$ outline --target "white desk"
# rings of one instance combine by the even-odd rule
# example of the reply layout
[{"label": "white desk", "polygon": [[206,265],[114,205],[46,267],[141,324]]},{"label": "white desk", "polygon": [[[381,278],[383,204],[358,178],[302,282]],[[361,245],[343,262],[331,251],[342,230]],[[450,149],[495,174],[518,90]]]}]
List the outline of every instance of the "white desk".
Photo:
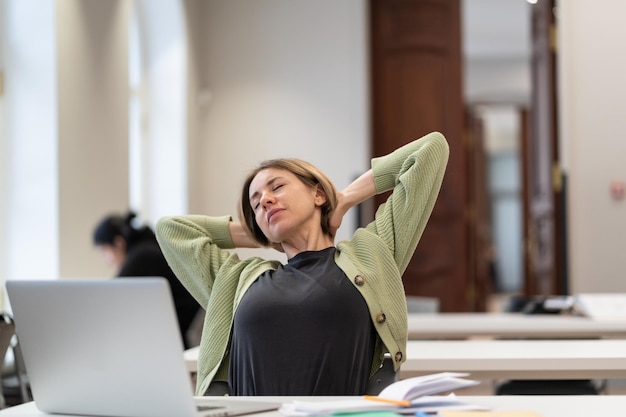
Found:
[{"label": "white desk", "polygon": [[[407,359],[401,369],[400,378],[447,371],[469,372],[473,379],[626,379],[626,340],[609,339],[565,340],[410,340],[407,346]],[[198,347],[186,350],[184,356],[188,370],[192,373],[197,371]]]},{"label": "white desk", "polygon": [[626,338],[626,320],[598,319],[592,319],[587,317],[564,315],[528,315],[517,313],[438,313],[434,314],[408,314],[408,332],[410,340],[431,339],[464,339],[477,336],[481,337],[485,336],[499,338],[576,338],[580,339],[589,338]]},{"label": "white desk", "polygon": [[469,372],[472,379],[626,379],[626,340],[606,339],[572,340],[563,340],[461,340],[409,341],[407,348],[407,359],[401,369],[401,378],[445,371]]},{"label": "white desk", "polygon": [[199,351],[199,347],[194,347],[184,351],[183,355],[187,368],[190,373],[197,373],[197,364]]},{"label": "white desk", "polygon": [[[440,339],[466,339],[478,337],[505,338],[576,339],[611,338],[626,338],[626,320],[596,320],[585,317],[562,315],[527,315],[516,313],[446,313],[426,314],[408,314],[408,339],[413,340]],[[185,352],[185,359],[190,372],[197,372],[197,348],[192,348]]]},{"label": "white desk", "polygon": [[[601,395],[597,396],[463,396],[463,400],[469,403],[485,405],[495,410],[526,411],[533,411],[544,417],[588,417],[592,416],[605,417],[623,417],[626,406],[626,396],[614,396]],[[38,411],[32,402],[0,411],[0,417],[40,417],[46,415]],[[317,397],[313,398],[301,397],[262,397],[270,401],[290,402],[295,399],[310,400],[319,399],[328,401],[329,397]],[[278,411],[266,413],[257,414],[264,417],[283,417]],[[54,415],[58,417],[76,417],[76,416]]]}]

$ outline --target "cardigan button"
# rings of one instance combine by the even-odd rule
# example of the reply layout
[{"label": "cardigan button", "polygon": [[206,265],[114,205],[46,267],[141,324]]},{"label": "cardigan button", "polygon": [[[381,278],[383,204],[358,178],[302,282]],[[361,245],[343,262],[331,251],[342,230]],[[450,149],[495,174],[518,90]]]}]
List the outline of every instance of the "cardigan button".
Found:
[{"label": "cardigan button", "polygon": [[356,285],[361,286],[364,284],[365,280],[363,276],[361,275],[357,275],[354,279],[354,281]]},{"label": "cardigan button", "polygon": [[376,317],[376,319],[377,323],[381,324],[385,322],[386,321],[386,317],[384,313],[379,313]]},{"label": "cardigan button", "polygon": [[396,362],[401,362],[403,357],[403,356],[402,352],[397,352],[394,357]]}]

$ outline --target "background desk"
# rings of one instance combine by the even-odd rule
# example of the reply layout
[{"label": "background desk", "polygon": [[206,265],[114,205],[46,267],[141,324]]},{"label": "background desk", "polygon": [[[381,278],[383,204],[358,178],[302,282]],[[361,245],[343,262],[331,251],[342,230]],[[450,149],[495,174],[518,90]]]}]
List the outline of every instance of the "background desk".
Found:
[{"label": "background desk", "polygon": [[579,340],[564,340],[461,340],[409,341],[407,348],[407,359],[401,369],[401,378],[446,371],[468,372],[474,379],[626,379],[626,340],[601,339]]},{"label": "background desk", "polygon": [[[534,411],[543,417],[587,417],[591,416],[612,417],[622,417],[626,408],[626,396],[602,396],[463,396],[463,400],[469,403],[485,405],[495,410],[517,410]],[[38,411],[32,402],[0,411],[0,417],[40,417],[46,415]],[[290,402],[295,399],[308,400],[313,400],[317,399],[328,400],[329,397],[262,397],[270,401]],[[256,414],[263,417],[284,417],[278,412]],[[58,417],[77,417],[75,416],[54,415]]]},{"label": "background desk", "polygon": [[410,340],[431,339],[464,339],[474,337],[515,338],[612,338],[626,338],[626,320],[592,319],[587,317],[564,315],[529,315],[518,313],[439,313],[435,314],[408,314],[408,336]]},{"label": "background desk", "polygon": [[[433,340],[409,341],[407,347],[407,359],[401,369],[401,378],[433,373],[449,371],[468,372],[474,379],[626,379],[626,340],[601,339],[579,340]],[[184,356],[188,370],[192,373],[197,372],[198,347],[185,351]]]},{"label": "background desk", "polygon": [[183,355],[187,368],[190,373],[197,373],[197,364],[199,352],[199,347],[194,347],[184,351]]}]

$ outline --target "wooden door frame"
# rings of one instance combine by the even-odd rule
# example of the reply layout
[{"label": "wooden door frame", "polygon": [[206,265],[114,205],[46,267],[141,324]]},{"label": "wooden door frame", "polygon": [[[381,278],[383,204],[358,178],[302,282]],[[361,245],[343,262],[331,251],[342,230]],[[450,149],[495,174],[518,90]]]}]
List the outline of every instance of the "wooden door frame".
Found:
[{"label": "wooden door frame", "polygon": [[556,0],[544,0],[532,6],[532,34],[533,38],[532,73],[532,103],[523,143],[524,212],[525,270],[524,295],[528,297],[540,295],[551,295],[566,294],[567,288],[565,235],[565,214],[563,176],[559,164],[556,53],[556,21],[554,11]]},{"label": "wooden door frame", "polygon": [[[450,146],[450,157],[443,184],[431,216],[416,251],[403,276],[406,294],[438,298],[441,311],[473,311],[475,303],[475,295],[471,286],[468,253],[468,219],[467,154],[464,141],[464,109],[462,89],[461,16],[460,0],[369,0],[371,63],[372,156],[383,155],[414,139],[433,131],[440,131],[445,135]],[[375,204],[382,202],[379,196]]]}]

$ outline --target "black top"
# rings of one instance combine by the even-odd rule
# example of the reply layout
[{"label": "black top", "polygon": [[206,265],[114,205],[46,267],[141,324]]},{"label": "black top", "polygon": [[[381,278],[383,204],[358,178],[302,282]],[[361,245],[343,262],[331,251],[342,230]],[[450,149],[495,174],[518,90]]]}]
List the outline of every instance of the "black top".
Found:
[{"label": "black top", "polygon": [[121,269],[117,275],[121,277],[130,277],[153,276],[163,277],[167,279],[171,290],[181,334],[186,349],[191,347],[186,338],[186,334],[200,307],[198,303],[184,287],[175,275],[169,266],[156,240],[153,236],[148,236],[132,241],[127,250],[126,259]]},{"label": "black top", "polygon": [[335,247],[318,251],[301,252],[275,271],[267,271],[252,285],[244,296],[235,314],[231,350],[229,380],[231,395],[361,395],[365,393],[372,362],[375,343],[375,333],[365,300],[334,261]]}]

